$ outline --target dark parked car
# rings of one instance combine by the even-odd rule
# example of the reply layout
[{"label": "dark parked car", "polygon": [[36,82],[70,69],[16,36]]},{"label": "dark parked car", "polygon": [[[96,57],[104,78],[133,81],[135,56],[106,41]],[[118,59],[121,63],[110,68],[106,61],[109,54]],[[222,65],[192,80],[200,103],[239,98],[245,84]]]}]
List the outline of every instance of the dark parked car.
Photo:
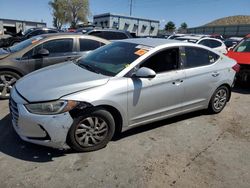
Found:
[{"label": "dark parked car", "polygon": [[87,35],[91,35],[95,36],[109,40],[118,40],[132,38],[134,37],[130,34],[130,32],[122,30],[105,29],[95,29],[93,30],[92,30],[86,33]]},{"label": "dark parked car", "polygon": [[97,37],[85,35],[60,33],[62,34],[49,34],[33,37],[22,42],[16,45],[9,48],[0,48],[0,98],[3,99],[9,97],[10,90],[17,80],[21,77],[35,70],[51,65],[67,61],[76,59],[82,56],[88,52],[100,47],[111,42]]},{"label": "dark parked car", "polygon": [[31,28],[25,31],[26,32],[21,32],[16,34],[12,34],[12,36],[8,38],[4,39],[2,39],[0,43],[0,47],[8,47],[16,44],[27,39],[31,38],[31,37],[43,34],[57,33],[61,31],[59,31],[55,29],[45,28]]}]

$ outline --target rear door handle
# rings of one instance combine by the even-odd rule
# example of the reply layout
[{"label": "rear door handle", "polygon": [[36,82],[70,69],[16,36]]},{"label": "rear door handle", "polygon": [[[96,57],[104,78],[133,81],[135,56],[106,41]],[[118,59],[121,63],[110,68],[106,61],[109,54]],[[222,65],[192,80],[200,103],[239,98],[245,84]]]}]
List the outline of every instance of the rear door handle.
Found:
[{"label": "rear door handle", "polygon": [[212,75],[214,77],[216,77],[220,75],[220,73],[218,72],[213,72]]}]

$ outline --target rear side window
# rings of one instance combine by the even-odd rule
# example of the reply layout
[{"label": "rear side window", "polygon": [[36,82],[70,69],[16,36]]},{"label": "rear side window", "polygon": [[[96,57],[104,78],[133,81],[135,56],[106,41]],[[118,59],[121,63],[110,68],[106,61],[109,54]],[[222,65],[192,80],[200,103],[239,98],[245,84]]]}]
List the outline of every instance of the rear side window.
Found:
[{"label": "rear side window", "polygon": [[212,48],[220,47],[222,44],[221,42],[215,40],[205,39],[201,41],[200,40],[199,44]]},{"label": "rear side window", "polygon": [[210,40],[211,49],[212,48],[220,47],[222,44],[221,42],[214,40]]},{"label": "rear side window", "polygon": [[186,59],[185,66],[187,68],[192,68],[196,67],[209,65],[215,62],[219,59],[219,55],[216,54],[212,52],[201,48],[191,47],[186,47],[185,50],[185,55]]},{"label": "rear side window", "polygon": [[96,49],[99,48],[99,47],[104,45],[104,44],[98,41],[87,39],[79,39],[80,45],[80,51],[91,51]]},{"label": "rear side window", "polygon": [[55,39],[57,40],[52,40],[44,43],[34,48],[34,50],[33,54],[36,54],[39,50],[43,48],[48,50],[50,54],[62,53],[66,53],[74,51],[73,50],[73,39]]}]

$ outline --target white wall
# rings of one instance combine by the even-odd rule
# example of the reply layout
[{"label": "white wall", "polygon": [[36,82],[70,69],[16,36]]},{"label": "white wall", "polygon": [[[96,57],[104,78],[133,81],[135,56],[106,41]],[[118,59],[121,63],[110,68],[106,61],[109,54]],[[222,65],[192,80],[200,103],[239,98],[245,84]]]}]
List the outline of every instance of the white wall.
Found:
[{"label": "white wall", "polygon": [[[143,20],[135,18],[128,18],[116,16],[108,16],[106,17],[98,18],[94,18],[94,24],[97,23],[96,26],[97,27],[111,28],[115,29],[124,30],[128,31],[132,33],[136,33],[137,36],[156,36],[158,33],[159,28],[159,24],[158,22]],[[101,25],[101,22],[103,22],[103,25]],[[107,22],[107,26],[106,24]]]}]

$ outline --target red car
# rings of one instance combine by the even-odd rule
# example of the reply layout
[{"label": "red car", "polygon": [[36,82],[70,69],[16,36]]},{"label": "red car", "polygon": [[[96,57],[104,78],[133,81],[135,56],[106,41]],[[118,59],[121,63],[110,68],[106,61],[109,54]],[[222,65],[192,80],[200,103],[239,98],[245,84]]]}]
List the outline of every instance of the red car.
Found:
[{"label": "red car", "polygon": [[227,56],[233,59],[235,59],[240,66],[240,71],[237,77],[238,81],[245,82],[250,82],[250,34],[249,34],[236,46],[232,49],[228,51]]}]

